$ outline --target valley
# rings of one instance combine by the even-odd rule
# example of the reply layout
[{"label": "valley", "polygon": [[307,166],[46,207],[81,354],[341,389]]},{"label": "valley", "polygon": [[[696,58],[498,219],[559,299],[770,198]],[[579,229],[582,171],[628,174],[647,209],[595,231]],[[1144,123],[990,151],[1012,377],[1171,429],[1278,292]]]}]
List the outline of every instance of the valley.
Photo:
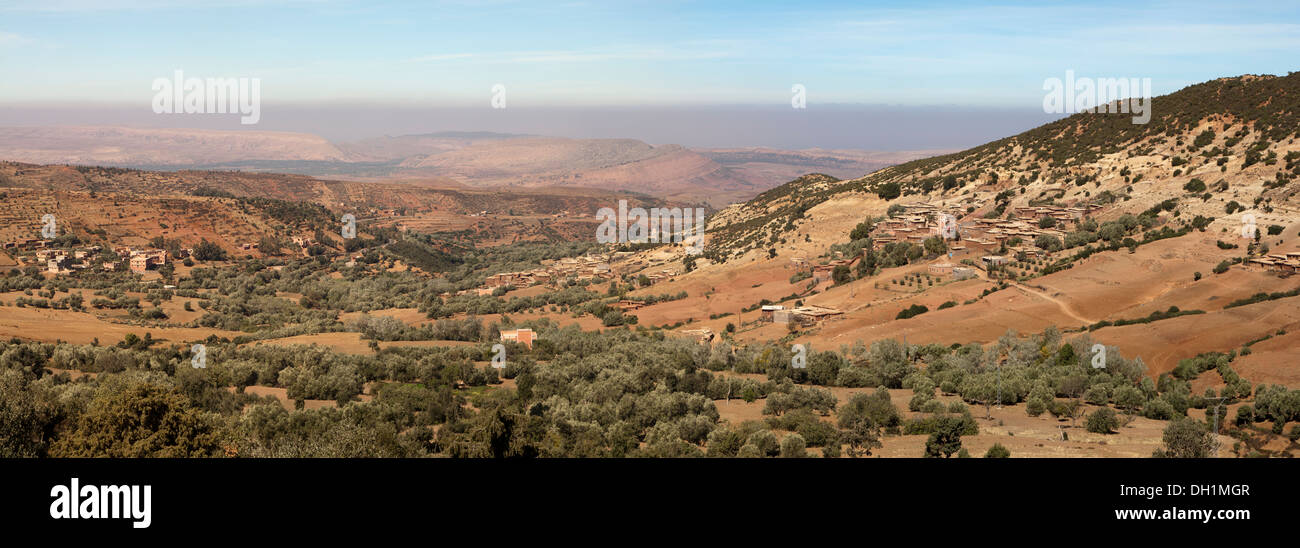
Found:
[{"label": "valley", "polygon": [[[1300,378],[1292,352],[1300,321],[1296,272],[1300,265],[1300,151],[1294,118],[1300,75],[1208,81],[1156,99],[1152,127],[1134,129],[1118,115],[1085,113],[969,150],[939,155],[721,149],[698,151],[631,140],[576,140],[478,133],[376,139],[337,147],[313,141],[311,158],[278,151],[286,136],[258,135],[220,155],[180,157],[186,162],[368,162],[396,167],[375,178],[213,170],[168,171],[61,165],[58,158],[138,162],[112,147],[142,138],[136,134],[77,130],[60,138],[95,154],[58,156],[45,141],[11,130],[0,138],[32,140],[32,145],[0,163],[0,241],[6,243],[0,278],[0,361],[51,395],[118,375],[172,375],[230,429],[222,452],[258,456],[347,456],[346,445],[303,446],[289,434],[248,435],[268,415],[383,408],[396,432],[376,452],[383,455],[500,456],[501,444],[481,437],[493,423],[527,424],[507,444],[517,456],[775,456],[795,434],[813,456],[917,457],[933,452],[936,433],[954,432],[967,454],[986,453],[996,444],[1016,457],[1140,457],[1163,451],[1166,426],[1188,417],[1213,423],[1216,456],[1295,456]],[[643,208],[709,206],[702,254],[678,243],[596,242],[597,210],[622,200]],[[211,366],[187,370],[189,347],[205,344]],[[208,135],[191,146],[221,150],[226,136]],[[41,236],[46,214],[58,220],[57,238]],[[331,422],[358,437],[375,423],[352,424]],[[266,157],[250,156],[241,146],[265,147]]]}]

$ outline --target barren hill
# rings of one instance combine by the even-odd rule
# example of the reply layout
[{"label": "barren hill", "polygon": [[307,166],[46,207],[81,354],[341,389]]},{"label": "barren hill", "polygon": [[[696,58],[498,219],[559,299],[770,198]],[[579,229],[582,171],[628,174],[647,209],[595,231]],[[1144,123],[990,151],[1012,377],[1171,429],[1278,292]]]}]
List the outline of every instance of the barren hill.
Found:
[{"label": "barren hill", "polygon": [[91,127],[0,127],[0,159],[23,162],[129,166],[135,165],[184,166],[255,160],[298,161],[344,161],[346,154],[321,137],[309,134],[282,132],[113,127]]},{"label": "barren hill", "polygon": [[633,190],[675,200],[707,202],[717,208],[740,201],[805,172],[858,173],[932,154],[928,152],[879,153],[856,151],[781,151],[765,149],[740,149],[697,152],[677,145],[652,145],[632,139],[576,139],[482,132],[450,132],[382,137],[335,144],[317,136],[303,133],[109,127],[0,127],[0,160],[31,163],[121,167],[148,170],[183,169],[297,174],[340,179],[422,184],[431,181],[437,186],[532,188],[566,186],[614,191]]},{"label": "barren hill", "polygon": [[632,139],[570,139],[539,137],[476,139],[467,146],[453,149],[446,141],[424,143],[438,148],[422,156],[414,156],[401,163],[400,177],[423,174],[445,177],[477,186],[514,186],[518,187],[575,186],[610,190],[631,189],[672,199],[709,202],[718,206],[751,196],[766,187],[733,173],[706,157],[677,145],[654,146]]},{"label": "barren hill", "polygon": [[694,149],[699,153],[715,161],[749,180],[764,182],[763,189],[774,187],[808,173],[822,173],[841,178],[855,178],[864,173],[870,173],[891,165],[951,152],[947,150],[900,151],[894,152],[875,151],[811,149],[803,150],[784,150],[756,147],[754,148]]}]

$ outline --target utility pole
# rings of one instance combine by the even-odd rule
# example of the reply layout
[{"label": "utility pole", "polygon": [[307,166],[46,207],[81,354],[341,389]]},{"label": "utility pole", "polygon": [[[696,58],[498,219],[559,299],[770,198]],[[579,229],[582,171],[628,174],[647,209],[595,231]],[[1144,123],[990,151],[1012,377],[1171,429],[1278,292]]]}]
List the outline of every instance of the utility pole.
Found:
[{"label": "utility pole", "polygon": [[1001,370],[1002,360],[999,360],[997,367],[997,405],[998,409],[1002,409],[1001,402]]},{"label": "utility pole", "polygon": [[1226,399],[1226,397],[1220,396],[1221,397],[1205,398],[1206,400],[1215,400],[1214,409],[1214,442],[1213,447],[1214,453],[1213,458],[1219,458],[1220,445],[1219,436],[1219,431],[1221,423],[1219,415],[1219,402]]}]

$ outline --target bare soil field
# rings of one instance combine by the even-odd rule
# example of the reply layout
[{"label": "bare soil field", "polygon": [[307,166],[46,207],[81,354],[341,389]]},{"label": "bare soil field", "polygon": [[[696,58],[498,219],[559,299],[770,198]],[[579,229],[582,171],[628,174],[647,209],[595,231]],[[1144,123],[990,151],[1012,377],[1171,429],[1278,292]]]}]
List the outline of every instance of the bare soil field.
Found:
[{"label": "bare soil field", "polygon": [[[256,346],[265,344],[277,346],[312,345],[319,345],[341,353],[368,355],[373,353],[369,345],[371,340],[361,339],[361,334],[356,332],[332,332],[262,340],[244,344]],[[437,347],[470,346],[478,343],[462,341],[388,341],[379,343],[380,349],[395,347]]]},{"label": "bare soil field", "polygon": [[[1257,385],[1263,383],[1284,385],[1290,387],[1300,386],[1300,329],[1287,328],[1287,333],[1252,345],[1250,354],[1240,356],[1232,363],[1232,367],[1243,377],[1248,379]],[[1210,377],[1217,381],[1217,375],[1201,375],[1205,377]]]},{"label": "bare soil field", "polygon": [[[266,386],[255,385],[246,387],[244,392],[264,397],[271,396],[279,400],[282,406],[287,410],[291,411],[295,409],[294,401],[288,398],[286,389]],[[305,399],[304,402],[304,408],[309,410],[327,407],[337,407],[337,402],[330,400]],[[368,395],[361,395],[362,401],[369,401],[372,397]],[[228,390],[234,391],[234,387],[228,387]]]},{"label": "bare soil field", "polygon": [[204,328],[183,328],[140,326],[113,323],[89,313],[71,311],[4,306],[0,308],[0,337],[15,337],[46,342],[63,341],[76,344],[88,344],[97,339],[104,344],[111,344],[121,340],[130,332],[140,337],[149,332],[155,340],[177,343],[202,340],[211,335],[229,338],[237,337],[243,333]]},{"label": "bare soil field", "polygon": [[[1228,237],[1213,230],[1143,245],[1134,254],[1124,250],[1100,253],[1076,263],[1073,268],[1012,285],[965,305],[993,285],[980,278],[916,288],[894,285],[889,281],[926,272],[925,264],[886,269],[878,276],[837,286],[824,281],[803,302],[844,311],[810,328],[798,328],[793,341],[829,348],[886,338],[905,339],[910,343],[989,343],[1010,331],[1031,335],[1052,326],[1074,332],[1096,322],[1137,319],[1173,308],[1208,312],[1142,324],[1101,328],[1090,333],[1095,340],[1119,346],[1126,357],[1142,356],[1153,376],[1173,368],[1179,360],[1207,351],[1227,352],[1281,329],[1296,330],[1300,315],[1291,298],[1222,310],[1228,303],[1262,292],[1288,291],[1297,287],[1296,279],[1237,266],[1220,275],[1211,273],[1216,264],[1234,255],[1215,246],[1215,240]],[[638,291],[642,294],[687,291],[692,298],[649,306],[634,312],[645,325],[663,325],[694,318],[684,329],[704,327],[721,333],[729,323],[737,326],[736,339],[747,342],[778,340],[792,332],[785,326],[755,322],[759,312],[739,312],[765,298],[775,300],[803,289],[809,280],[790,285],[787,278],[795,272],[786,258],[758,259],[739,269],[720,264]],[[895,319],[900,311],[914,304],[926,305],[930,312],[908,319]],[[848,223],[828,213],[826,223]],[[942,311],[937,307],[950,300],[958,304]],[[1293,249],[1287,244],[1276,248],[1277,253]],[[731,313],[710,321],[709,314]]]},{"label": "bare soil field", "polygon": [[[1137,458],[1148,457],[1162,445],[1162,437],[1166,422],[1134,417],[1114,434],[1105,435],[1086,432],[1083,417],[1097,408],[1087,404],[1085,414],[1073,424],[1068,420],[1058,420],[1045,413],[1037,417],[1028,417],[1023,404],[989,408],[987,418],[985,408],[977,406],[969,408],[980,428],[979,435],[961,437],[962,445],[974,457],[981,457],[996,442],[1008,448],[1013,458],[1052,457],[1120,457]],[[882,448],[873,451],[872,456],[918,458],[924,455],[926,435],[898,435],[882,437]],[[764,421],[768,416],[762,414],[764,398],[749,404],[739,399],[714,401],[722,419],[734,426],[748,420]],[[912,395],[911,390],[895,389],[890,391],[892,401],[906,419],[924,415],[907,411],[905,406]],[[835,388],[830,389],[841,405],[856,393],[875,392],[872,388]],[[1228,456],[1234,440],[1221,435],[1221,455]],[[960,400],[958,396],[940,395],[936,399],[946,404]],[[835,421],[833,413],[822,420]],[[762,381],[763,376],[746,375]],[[1063,431],[1069,440],[1062,440]],[[778,438],[784,437],[784,432],[779,432]]]}]

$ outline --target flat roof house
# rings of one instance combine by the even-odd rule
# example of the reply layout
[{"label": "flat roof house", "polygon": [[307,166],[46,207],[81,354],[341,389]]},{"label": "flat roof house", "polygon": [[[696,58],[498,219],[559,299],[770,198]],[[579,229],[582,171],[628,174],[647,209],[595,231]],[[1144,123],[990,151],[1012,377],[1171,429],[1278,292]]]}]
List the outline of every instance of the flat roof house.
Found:
[{"label": "flat roof house", "polygon": [[516,342],[525,345],[531,349],[535,338],[535,333],[530,329],[524,328],[513,330],[501,331],[499,339],[503,342]]}]

